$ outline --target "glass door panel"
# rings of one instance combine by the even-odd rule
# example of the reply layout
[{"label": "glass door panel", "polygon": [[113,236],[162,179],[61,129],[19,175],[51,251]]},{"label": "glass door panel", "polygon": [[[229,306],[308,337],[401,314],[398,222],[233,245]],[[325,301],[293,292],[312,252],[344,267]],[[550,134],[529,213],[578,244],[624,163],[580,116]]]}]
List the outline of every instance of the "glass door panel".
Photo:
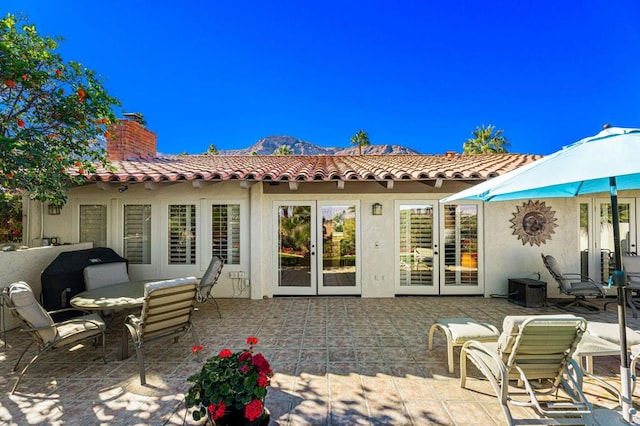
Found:
[{"label": "glass door panel", "polygon": [[443,251],[441,250],[442,273],[440,294],[482,294],[483,288],[480,278],[479,267],[481,263],[479,258],[480,254],[478,249],[480,208],[478,204],[443,205],[444,216],[443,223]]},{"label": "glass door panel", "polygon": [[397,274],[395,290],[397,294],[438,294],[437,280],[438,274],[437,262],[438,246],[434,237],[434,233],[437,228],[436,210],[437,202],[427,203],[420,203],[413,201],[404,202],[400,201],[396,203],[396,266]]},{"label": "glass door panel", "polygon": [[351,202],[344,203],[320,204],[319,209],[321,217],[321,223],[319,223],[318,234],[322,236],[321,257],[319,257],[319,268],[320,273],[319,280],[319,294],[360,294],[359,266],[357,249],[359,245],[359,236],[357,220],[358,214],[358,204]]},{"label": "glass door panel", "polygon": [[291,295],[316,295],[315,239],[312,225],[315,221],[314,206],[310,203],[278,203],[275,207],[275,215],[277,222],[276,228],[277,232],[276,244],[277,264],[277,283],[276,294]]},{"label": "glass door panel", "polygon": [[[597,280],[604,282],[608,282],[609,277],[615,266],[613,232],[612,209],[610,200],[599,200],[597,204],[598,208],[599,226],[596,227],[598,245],[595,250],[597,258],[591,258],[599,267],[596,272]],[[635,213],[632,200],[626,199],[618,199],[619,224],[620,238],[622,255],[627,255],[636,251],[635,247]]]}]

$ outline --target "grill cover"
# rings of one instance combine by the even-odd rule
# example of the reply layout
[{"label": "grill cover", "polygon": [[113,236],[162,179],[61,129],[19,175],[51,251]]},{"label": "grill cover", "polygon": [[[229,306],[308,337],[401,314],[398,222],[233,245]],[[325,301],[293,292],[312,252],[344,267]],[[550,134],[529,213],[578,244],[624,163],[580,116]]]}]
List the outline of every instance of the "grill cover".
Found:
[{"label": "grill cover", "polygon": [[[59,254],[44,270],[41,275],[42,293],[42,305],[48,311],[66,308],[70,307],[69,302],[72,297],[85,290],[83,271],[86,266],[103,263],[126,262],[128,267],[128,261],[109,248],[103,247],[65,252]],[[75,315],[73,312],[66,315],[53,315],[55,321],[59,321]]]}]

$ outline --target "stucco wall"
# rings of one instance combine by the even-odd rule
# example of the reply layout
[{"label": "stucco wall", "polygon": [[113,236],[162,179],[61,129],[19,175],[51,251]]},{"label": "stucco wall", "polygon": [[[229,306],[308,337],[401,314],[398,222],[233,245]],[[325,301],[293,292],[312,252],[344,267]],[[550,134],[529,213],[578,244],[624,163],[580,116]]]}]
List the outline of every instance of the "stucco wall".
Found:
[{"label": "stucco wall", "polygon": [[557,227],[549,240],[539,246],[527,244],[523,245],[522,241],[513,234],[512,222],[513,214],[526,200],[521,201],[493,202],[484,204],[485,252],[485,295],[495,294],[504,295],[508,293],[508,278],[531,278],[538,279],[538,273],[541,280],[547,282],[547,289],[548,297],[560,297],[559,291],[556,283],[548,273],[541,260],[541,253],[555,256],[567,271],[580,271],[580,261],[578,240],[579,226],[578,199],[542,199],[545,205],[555,211],[555,215]]},{"label": "stucco wall", "polygon": [[[42,247],[40,247],[10,252],[0,252],[0,288],[8,287],[12,283],[18,281],[25,281],[31,286],[38,300],[42,290],[40,278],[41,272],[62,252],[93,248],[91,243]],[[7,321],[8,329],[14,328],[17,324],[9,312],[5,312],[5,318]]]}]

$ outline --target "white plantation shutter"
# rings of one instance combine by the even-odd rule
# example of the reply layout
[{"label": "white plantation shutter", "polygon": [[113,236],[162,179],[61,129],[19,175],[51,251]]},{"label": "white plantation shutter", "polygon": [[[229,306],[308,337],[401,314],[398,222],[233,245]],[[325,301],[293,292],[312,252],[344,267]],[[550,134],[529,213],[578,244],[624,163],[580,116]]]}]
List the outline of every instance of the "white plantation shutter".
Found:
[{"label": "white plantation shutter", "polygon": [[212,256],[218,256],[223,259],[225,264],[240,264],[240,204],[214,204],[212,207]]},{"label": "white plantation shutter", "polygon": [[79,236],[80,242],[93,242],[93,247],[103,247],[107,245],[106,241],[107,235],[107,205],[96,204],[94,205],[80,205]]},{"label": "white plantation shutter", "polygon": [[401,205],[399,218],[400,222],[400,285],[404,286],[417,285],[432,285],[432,276],[433,258],[419,262],[415,255],[417,249],[433,249],[433,208],[429,205]]},{"label": "white plantation shutter", "polygon": [[170,264],[196,264],[196,205],[191,204],[189,205],[169,205],[168,220],[169,225],[168,234],[168,256]]},{"label": "white plantation shutter", "polygon": [[124,205],[124,227],[123,232],[124,238],[123,242],[124,252],[124,257],[128,259],[130,264],[151,264],[151,205],[146,204],[144,205]]},{"label": "white plantation shutter", "polygon": [[444,225],[445,229],[445,281],[445,285],[478,285],[477,259],[478,253],[478,205],[447,205],[444,207],[445,213]]}]

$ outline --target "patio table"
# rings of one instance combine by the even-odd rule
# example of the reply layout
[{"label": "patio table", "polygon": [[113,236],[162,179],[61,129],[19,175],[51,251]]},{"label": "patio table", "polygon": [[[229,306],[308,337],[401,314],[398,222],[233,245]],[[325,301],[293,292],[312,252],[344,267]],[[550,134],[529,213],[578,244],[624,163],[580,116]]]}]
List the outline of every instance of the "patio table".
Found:
[{"label": "patio table", "polygon": [[70,301],[71,306],[78,309],[93,311],[128,309],[138,308],[142,306],[144,299],[144,287],[146,283],[163,280],[161,279],[144,279],[115,284],[85,291],[77,294]]}]

